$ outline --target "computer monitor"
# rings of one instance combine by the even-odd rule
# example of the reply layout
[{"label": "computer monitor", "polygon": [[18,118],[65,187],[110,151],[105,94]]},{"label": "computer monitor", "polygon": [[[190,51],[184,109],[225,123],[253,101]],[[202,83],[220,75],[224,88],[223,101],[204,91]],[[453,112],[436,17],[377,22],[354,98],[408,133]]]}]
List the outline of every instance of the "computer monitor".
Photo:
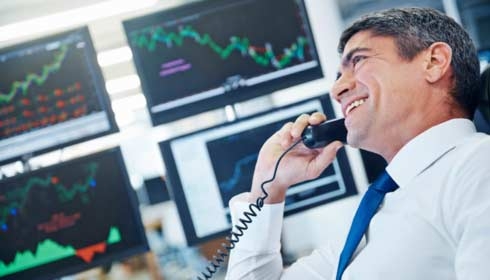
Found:
[{"label": "computer monitor", "polygon": [[99,153],[47,167],[0,181],[0,279],[53,279],[121,259],[148,250],[144,229],[140,217],[134,192],[130,185],[119,147]]},{"label": "computer monitor", "polygon": [[381,174],[385,169],[387,165],[386,159],[385,161],[384,158],[377,154],[364,150],[360,149],[361,159],[362,159],[366,174],[369,183],[371,183],[375,181]]},{"label": "computer monitor", "polygon": [[[231,226],[228,202],[230,198],[239,193],[250,190],[253,172],[259,151],[264,142],[285,123],[293,120],[303,113],[323,112],[331,118],[335,118],[328,95],[319,99],[308,100],[230,123],[210,128],[159,143],[167,172],[166,176],[170,191],[176,204],[183,226],[184,232],[189,246],[228,234]],[[285,204],[285,216],[358,193],[357,192],[344,149],[338,152],[336,160],[316,179],[289,187]]]},{"label": "computer monitor", "polygon": [[129,20],[123,23],[129,44],[132,50],[136,67],[147,102],[153,124],[157,125],[266,94],[301,83],[322,77],[323,75],[303,0],[207,0]]},{"label": "computer monitor", "polygon": [[48,151],[118,131],[113,115],[90,35],[87,26],[55,35],[19,44],[0,50],[0,120],[0,163],[6,163]]},{"label": "computer monitor", "polygon": [[145,193],[147,198],[148,204],[152,205],[168,201],[170,200],[170,197],[167,185],[165,180],[161,175],[156,177],[147,179],[144,180],[144,185]]}]

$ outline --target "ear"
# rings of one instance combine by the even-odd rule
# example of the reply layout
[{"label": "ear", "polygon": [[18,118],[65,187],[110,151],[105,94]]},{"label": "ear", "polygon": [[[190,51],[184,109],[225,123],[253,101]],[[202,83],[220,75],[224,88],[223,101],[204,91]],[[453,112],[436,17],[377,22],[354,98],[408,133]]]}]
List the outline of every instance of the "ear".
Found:
[{"label": "ear", "polygon": [[449,72],[449,68],[451,64],[452,58],[452,50],[450,46],[446,43],[442,42],[435,42],[426,50],[426,54],[427,62],[425,70],[426,72],[426,80],[430,83],[434,83],[438,81],[443,77]]}]

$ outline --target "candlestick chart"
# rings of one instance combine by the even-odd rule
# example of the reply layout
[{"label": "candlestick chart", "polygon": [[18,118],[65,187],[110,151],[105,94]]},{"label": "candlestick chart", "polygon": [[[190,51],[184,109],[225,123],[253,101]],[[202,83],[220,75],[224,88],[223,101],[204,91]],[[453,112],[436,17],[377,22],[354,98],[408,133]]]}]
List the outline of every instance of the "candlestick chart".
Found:
[{"label": "candlestick chart", "polygon": [[117,127],[111,110],[101,71],[97,63],[95,52],[87,26],[21,43],[0,50],[0,128],[0,163],[5,163],[30,157],[117,131]]},{"label": "candlestick chart", "polygon": [[94,92],[94,82],[84,58],[84,43],[61,43],[51,49],[38,47],[27,50],[20,50],[10,53],[5,60],[0,61],[0,71],[7,74],[0,77],[0,138],[5,138],[21,134],[30,131],[81,117],[92,113],[101,111],[101,105]]},{"label": "candlestick chart", "polygon": [[[146,242],[139,231],[141,226],[140,221],[135,217],[134,210],[128,191],[124,186],[126,183],[121,178],[124,172],[117,169],[119,165],[116,152],[111,151],[36,171],[0,181],[0,264],[0,278],[11,279],[37,279],[44,272],[49,271],[48,279],[53,274],[62,275],[67,268],[76,271],[85,269],[103,261],[111,260],[129,248],[144,247]],[[113,178],[106,175],[113,174]]]}]

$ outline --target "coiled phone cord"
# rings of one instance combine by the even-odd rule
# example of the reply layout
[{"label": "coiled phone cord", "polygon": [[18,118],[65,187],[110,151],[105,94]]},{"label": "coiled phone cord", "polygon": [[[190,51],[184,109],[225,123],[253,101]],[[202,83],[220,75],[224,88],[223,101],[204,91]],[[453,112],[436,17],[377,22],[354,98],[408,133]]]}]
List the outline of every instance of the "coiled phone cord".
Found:
[{"label": "coiled phone cord", "polygon": [[217,256],[213,255],[213,259],[197,279],[200,280],[204,280],[211,279],[212,277],[218,270],[228,256],[230,251],[235,248],[236,243],[238,243],[241,237],[248,228],[248,224],[252,223],[253,217],[257,217],[258,211],[261,211],[264,205],[264,201],[269,195],[265,189],[264,185],[271,182],[275,179],[279,164],[283,157],[297,145],[303,141],[303,137],[294,143],[280,155],[275,165],[273,175],[271,179],[264,181],[261,185],[261,189],[263,193],[263,196],[257,198],[256,202],[249,204],[249,210],[242,213],[245,218],[239,218],[239,225],[235,225],[236,232],[232,229],[226,239],[229,243],[222,243],[221,245],[225,251],[217,250]]}]

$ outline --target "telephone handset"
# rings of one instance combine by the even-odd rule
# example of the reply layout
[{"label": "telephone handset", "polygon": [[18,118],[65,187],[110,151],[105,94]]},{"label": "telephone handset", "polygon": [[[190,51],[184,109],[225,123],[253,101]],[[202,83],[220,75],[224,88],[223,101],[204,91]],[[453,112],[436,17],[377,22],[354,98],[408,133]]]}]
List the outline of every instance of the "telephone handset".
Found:
[{"label": "telephone handset", "polygon": [[344,123],[344,118],[339,119],[329,120],[318,125],[309,126],[303,131],[301,139],[298,140],[282,153],[278,159],[275,166],[272,178],[266,181],[262,182],[261,187],[264,196],[257,198],[256,202],[249,204],[248,211],[243,212],[242,216],[245,218],[239,218],[239,224],[235,226],[235,232],[233,228],[226,239],[229,243],[222,243],[221,245],[224,251],[218,250],[210,263],[197,279],[202,280],[211,279],[225,260],[225,258],[229,256],[229,253],[235,246],[239,242],[240,238],[248,228],[253,219],[263,207],[264,201],[269,195],[263,186],[275,179],[278,167],[280,162],[285,155],[297,145],[302,142],[306,147],[313,149],[323,147],[336,140],[346,143],[347,130]]},{"label": "telephone handset", "polygon": [[304,130],[302,134],[303,144],[309,148],[313,149],[323,147],[336,140],[346,143],[347,131],[344,117],[339,119],[327,120],[319,125],[309,126]]}]

